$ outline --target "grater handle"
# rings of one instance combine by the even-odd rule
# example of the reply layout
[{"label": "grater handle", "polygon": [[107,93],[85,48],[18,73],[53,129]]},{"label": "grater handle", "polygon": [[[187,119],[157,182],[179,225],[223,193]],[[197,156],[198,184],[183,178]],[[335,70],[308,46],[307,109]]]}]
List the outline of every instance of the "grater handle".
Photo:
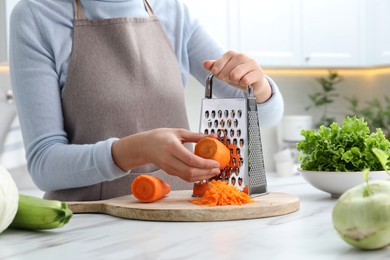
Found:
[{"label": "grater handle", "polygon": [[[205,98],[210,99],[212,98],[212,89],[214,74],[210,73],[209,74],[207,77],[206,81],[205,94]],[[248,87],[247,85],[247,90],[244,92],[246,97],[254,97],[253,88],[250,84]]]},{"label": "grater handle", "polygon": [[214,76],[211,72],[207,77],[206,83],[205,94],[205,98],[210,99],[212,98],[212,80]]}]

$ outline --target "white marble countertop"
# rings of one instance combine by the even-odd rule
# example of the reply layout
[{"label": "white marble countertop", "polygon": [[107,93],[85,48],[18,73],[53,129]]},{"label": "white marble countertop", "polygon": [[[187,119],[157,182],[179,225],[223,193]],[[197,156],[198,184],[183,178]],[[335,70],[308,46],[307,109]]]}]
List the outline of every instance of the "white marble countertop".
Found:
[{"label": "white marble countertop", "polygon": [[[0,234],[0,259],[154,259],[296,259],[346,259],[363,260],[390,259],[390,247],[381,250],[371,251],[358,250],[341,240],[332,225],[331,212],[336,201],[327,194],[312,187],[299,175],[281,178],[268,173],[268,181],[269,191],[282,192],[298,196],[301,201],[301,207],[299,211],[283,216],[250,220],[215,222],[157,222],[122,219],[106,215],[96,214],[78,214],[73,216],[69,223],[62,228],[39,232],[9,229]],[[35,195],[37,191],[25,190],[20,193]]]}]

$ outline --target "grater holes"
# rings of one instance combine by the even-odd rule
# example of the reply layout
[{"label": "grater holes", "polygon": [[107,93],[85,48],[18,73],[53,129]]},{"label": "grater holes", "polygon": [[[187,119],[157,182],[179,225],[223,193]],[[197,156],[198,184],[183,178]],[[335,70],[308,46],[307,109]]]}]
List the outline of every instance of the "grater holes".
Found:
[{"label": "grater holes", "polygon": [[238,180],[238,185],[241,186],[242,186],[243,182],[243,178],[241,177],[239,177]]},{"label": "grater holes", "polygon": [[[256,105],[253,99],[224,99],[216,100],[204,99],[202,102],[202,109],[200,127],[202,132],[207,128],[209,133],[213,128],[217,138],[223,142],[229,149],[229,153],[233,153],[228,165],[225,169],[221,170],[219,175],[215,176],[215,179],[226,180],[225,183],[231,183],[240,190],[250,194],[255,194],[266,185],[264,165],[262,154],[261,140],[257,140],[260,134],[258,115],[256,109]],[[207,125],[209,120],[211,120],[211,126]],[[215,121],[218,120],[218,126]],[[208,110],[207,115],[204,113]]]},{"label": "grater holes", "polygon": [[234,186],[235,186],[236,182],[236,178],[233,176],[231,179],[231,185]]},{"label": "grater holes", "polygon": [[241,137],[241,129],[237,129],[237,137]]},{"label": "grater holes", "polygon": [[230,128],[231,128],[232,122],[231,118],[230,120],[229,118],[227,121],[227,127]]},{"label": "grater holes", "polygon": [[219,130],[218,128],[217,133],[217,137],[218,135],[219,139],[223,139],[223,133],[220,128]]},{"label": "grater holes", "polygon": [[235,110],[231,110],[231,117],[234,118],[236,114]]},{"label": "grater holes", "polygon": [[[243,152],[246,144],[244,144],[244,137],[240,135],[242,134],[240,118],[242,118],[242,109],[209,109],[202,113],[206,118],[204,133],[207,134],[217,134],[217,138],[227,146],[231,155],[230,163],[213,179],[231,182],[233,181],[235,186],[241,190],[245,184],[246,180],[245,176],[239,176],[243,173],[246,175],[247,169],[240,169],[244,166],[244,159],[240,156],[246,156]],[[246,126],[245,120],[242,125]]]},{"label": "grater holes", "polygon": [[229,114],[228,110],[225,110],[224,113],[224,117],[227,118],[228,118]]},{"label": "grater holes", "polygon": [[222,116],[222,110],[218,110],[218,118],[221,118]]}]

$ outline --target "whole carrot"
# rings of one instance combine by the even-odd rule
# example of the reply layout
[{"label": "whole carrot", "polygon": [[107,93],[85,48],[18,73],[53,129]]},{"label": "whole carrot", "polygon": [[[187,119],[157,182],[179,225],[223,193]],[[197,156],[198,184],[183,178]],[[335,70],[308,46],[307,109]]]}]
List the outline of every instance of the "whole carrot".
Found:
[{"label": "whole carrot", "polygon": [[135,178],[131,185],[131,189],[132,193],[136,198],[142,202],[153,202],[158,200],[162,198],[170,192],[170,185],[162,180],[156,177],[149,175],[143,174]]},{"label": "whole carrot", "polygon": [[208,137],[206,137],[202,139],[195,145],[195,149],[194,153],[199,156],[206,159],[212,159],[218,162],[219,162],[221,170],[225,168],[226,166],[230,161],[231,157],[230,150],[220,141],[216,139]]}]

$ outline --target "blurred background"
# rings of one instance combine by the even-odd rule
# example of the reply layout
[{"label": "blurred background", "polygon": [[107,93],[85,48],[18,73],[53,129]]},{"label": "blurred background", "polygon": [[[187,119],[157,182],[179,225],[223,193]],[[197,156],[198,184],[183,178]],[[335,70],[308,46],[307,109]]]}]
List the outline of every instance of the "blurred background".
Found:
[{"label": "blurred background", "polygon": [[[190,10],[222,45],[255,58],[263,69],[278,85],[283,95],[285,103],[285,117],[279,125],[272,128],[261,128],[264,155],[266,170],[271,174],[277,172],[281,177],[296,173],[297,156],[294,152],[295,146],[300,138],[300,130],[307,128],[315,128],[332,120],[340,122],[347,115],[363,115],[372,127],[380,127],[385,131],[390,131],[390,104],[389,100],[390,92],[390,1],[385,0],[220,0],[184,0]],[[13,7],[18,0],[1,0],[0,5],[0,163],[10,170],[20,186],[34,186],[26,171],[23,145],[16,113],[12,100],[7,56],[9,16]],[[201,100],[204,96],[204,88],[192,77],[186,89],[186,100],[191,130],[198,132]],[[289,160],[288,169],[282,168],[280,163]],[[292,152],[286,158],[285,151]]]}]

